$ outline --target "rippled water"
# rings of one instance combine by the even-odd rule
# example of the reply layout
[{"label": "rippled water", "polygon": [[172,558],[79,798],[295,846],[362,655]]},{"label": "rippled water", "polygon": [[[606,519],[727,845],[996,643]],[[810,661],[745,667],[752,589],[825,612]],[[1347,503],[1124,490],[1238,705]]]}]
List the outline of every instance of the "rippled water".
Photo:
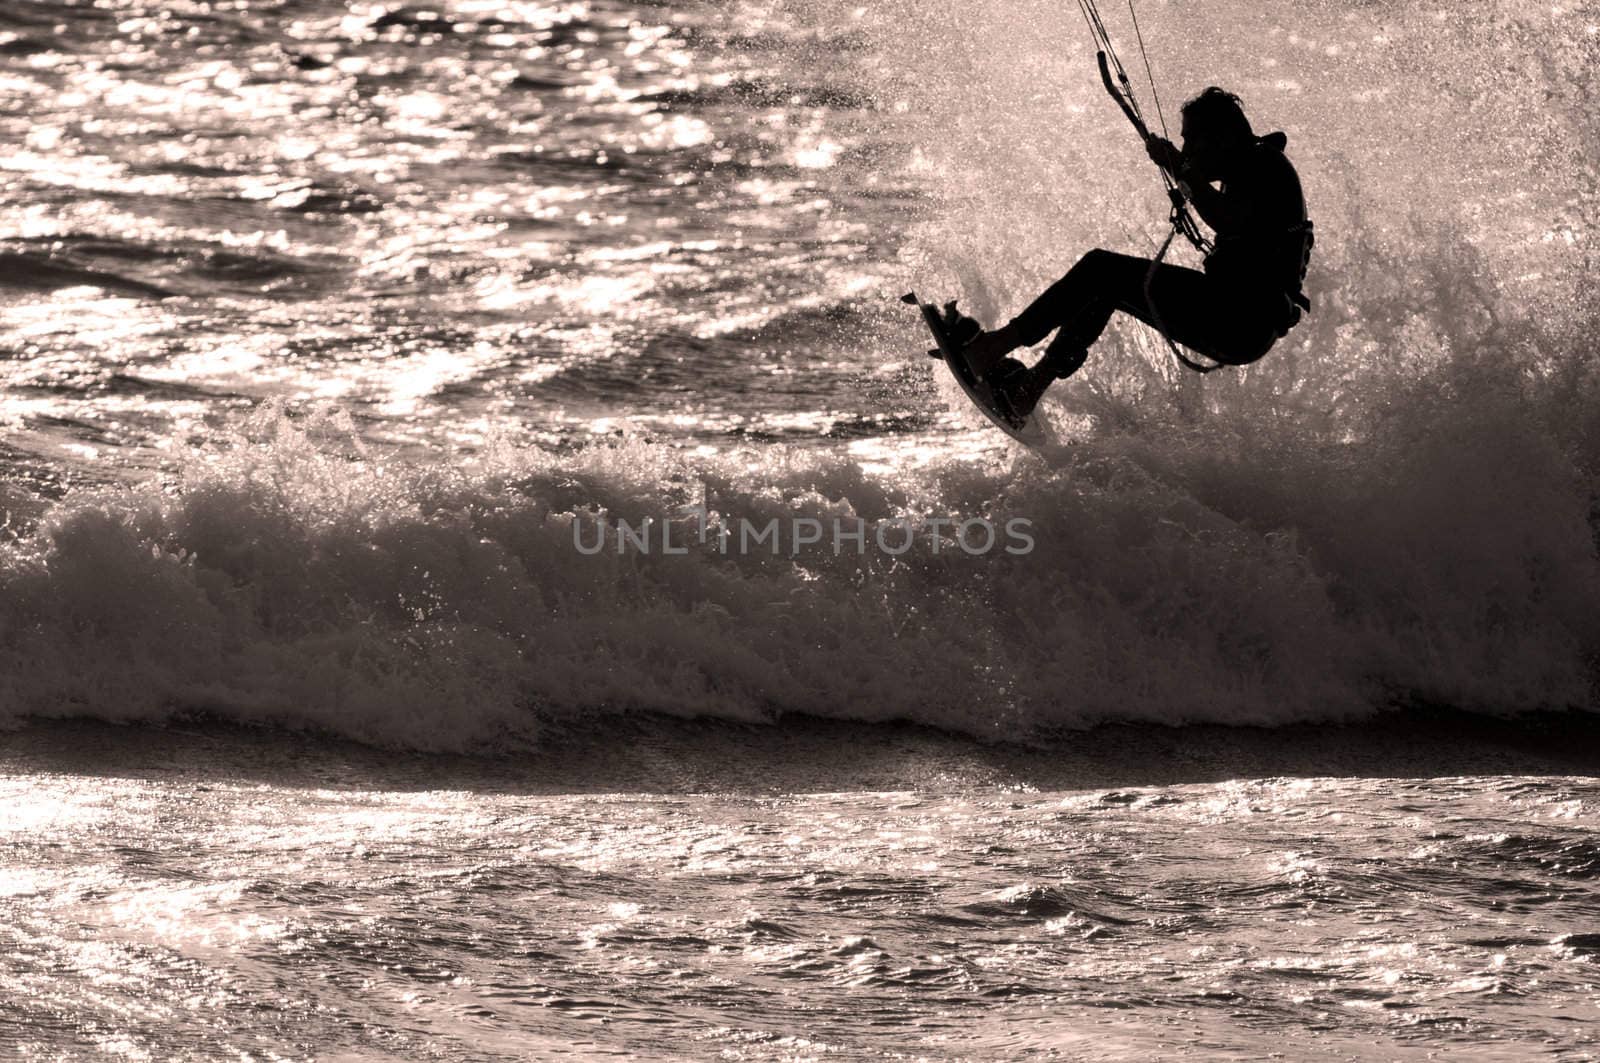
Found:
[{"label": "rippled water", "polygon": [[864,291],[885,287],[894,247],[873,239],[916,192],[902,179],[829,179],[835,161],[858,146],[851,99],[804,61],[815,34],[755,9],[692,4],[681,10],[617,3],[532,4],[464,1],[438,9],[359,3],[25,4],[3,15],[12,149],[3,159],[5,319],[16,359],[6,367],[6,411],[22,429],[10,443],[62,476],[173,463],[172,448],[212,434],[260,399],[335,401],[360,419],[365,439],[430,447],[479,442],[490,433],[549,443],[615,433],[622,413],[632,428],[661,436],[789,438],[918,415],[903,400],[888,411],[862,393],[900,370],[850,348],[837,325]]},{"label": "rippled water", "polygon": [[[998,754],[992,767],[933,737],[853,735],[871,753],[855,765],[784,764],[784,755],[849,736],[809,739],[791,732],[787,751],[711,731],[663,742],[636,731],[631,768],[665,793],[610,789],[599,748],[568,751],[581,762],[455,767],[180,734],[130,744],[97,732],[66,732],[6,762],[0,933],[8,984],[0,1041],[26,1057],[363,1059],[688,1058],[710,1059],[1323,1058],[1591,1059],[1597,1050],[1595,990],[1600,949],[1600,789],[1591,777],[1269,778],[1060,792],[1056,754]],[[143,767],[130,777],[106,762],[133,749]],[[725,790],[694,794],[695,772],[713,773]],[[86,774],[82,749],[96,747],[101,764]]]}]

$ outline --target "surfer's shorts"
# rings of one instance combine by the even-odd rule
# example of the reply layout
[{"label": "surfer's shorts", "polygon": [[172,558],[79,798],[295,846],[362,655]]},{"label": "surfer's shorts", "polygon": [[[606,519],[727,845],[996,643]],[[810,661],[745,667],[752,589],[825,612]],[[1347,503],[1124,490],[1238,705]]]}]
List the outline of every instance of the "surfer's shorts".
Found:
[{"label": "surfer's shorts", "polygon": [[1105,329],[1113,313],[1121,311],[1166,333],[1173,341],[1223,364],[1246,365],[1262,357],[1286,331],[1280,304],[1288,301],[1275,292],[1263,299],[1201,271],[1165,263],[1158,265],[1146,295],[1146,282],[1152,260],[1096,249],[1083,256],[1074,266],[1010,323],[1026,346],[1035,346],[1053,331],[1060,330],[1041,364],[1059,377],[1069,375],[1082,365],[1088,350]]}]

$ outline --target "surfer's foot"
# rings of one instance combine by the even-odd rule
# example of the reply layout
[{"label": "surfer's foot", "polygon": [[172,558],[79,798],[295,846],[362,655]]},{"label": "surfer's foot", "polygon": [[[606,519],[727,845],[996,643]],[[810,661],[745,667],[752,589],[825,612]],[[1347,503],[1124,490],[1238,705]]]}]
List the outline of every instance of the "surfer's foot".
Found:
[{"label": "surfer's foot", "polygon": [[1011,326],[1007,325],[997,330],[982,332],[962,348],[962,354],[980,377],[987,377],[1008,354],[1022,346]]},{"label": "surfer's foot", "polygon": [[956,300],[950,300],[944,304],[941,320],[945,332],[948,338],[958,349],[969,343],[983,331],[981,323],[976,319],[959,311]]},{"label": "surfer's foot", "polygon": [[998,361],[986,379],[997,404],[1012,422],[1021,425],[1029,417],[1054,378],[1050,373],[1028,368],[1018,360],[1006,357]]}]

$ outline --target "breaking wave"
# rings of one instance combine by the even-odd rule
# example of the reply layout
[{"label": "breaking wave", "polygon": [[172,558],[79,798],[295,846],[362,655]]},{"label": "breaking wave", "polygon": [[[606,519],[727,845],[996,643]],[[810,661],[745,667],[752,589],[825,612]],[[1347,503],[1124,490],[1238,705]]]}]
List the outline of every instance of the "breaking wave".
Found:
[{"label": "breaking wave", "polygon": [[[241,436],[214,448],[179,483],[81,490],[34,513],[12,514],[11,540],[0,549],[0,713],[158,721],[185,713],[320,729],[374,743],[432,749],[476,748],[537,733],[543,722],[638,710],[755,721],[793,712],[865,721],[905,719],[995,740],[1111,720],[1272,724],[1352,718],[1417,700],[1488,714],[1591,704],[1600,640],[1600,575],[1594,537],[1595,380],[1585,361],[1554,361],[1543,379],[1504,373],[1503,339],[1453,344],[1438,365],[1334,433],[1271,417],[1230,420],[1166,405],[1118,428],[1107,410],[1099,427],[1049,454],[939,460],[877,477],[829,452],[760,448],[708,457],[638,440],[561,454],[494,446],[468,465],[392,460],[361,445],[342,415],[298,419],[266,406]],[[915,549],[889,554],[876,542],[726,546],[691,534],[697,506],[721,524],[906,520],[919,530]],[[934,517],[1027,522],[1030,551],[968,551]],[[677,521],[676,554],[623,541],[591,554],[599,521]]]}]

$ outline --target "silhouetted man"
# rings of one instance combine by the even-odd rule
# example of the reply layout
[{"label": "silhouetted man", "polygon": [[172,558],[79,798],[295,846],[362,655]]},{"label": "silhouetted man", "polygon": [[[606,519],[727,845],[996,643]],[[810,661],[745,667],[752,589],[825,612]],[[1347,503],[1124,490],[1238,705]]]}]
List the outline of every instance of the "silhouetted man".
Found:
[{"label": "silhouetted man", "polygon": [[[975,337],[965,350],[1014,415],[1028,415],[1052,382],[1069,376],[1082,366],[1092,345],[1118,309],[1165,331],[1170,339],[1227,365],[1245,365],[1262,357],[1310,307],[1301,290],[1310,250],[1310,225],[1297,172],[1284,154],[1287,138],[1282,132],[1256,137],[1235,95],[1212,86],[1182,106],[1182,151],[1163,138],[1152,136],[1146,144],[1150,157],[1174,176],[1202,220],[1215,231],[1214,250],[1205,259],[1203,272],[1162,262],[1150,276],[1151,260],[1095,249],[1008,324]],[[1057,328],[1058,334],[1032,370],[1006,355],[1020,347],[1036,345]]]}]

